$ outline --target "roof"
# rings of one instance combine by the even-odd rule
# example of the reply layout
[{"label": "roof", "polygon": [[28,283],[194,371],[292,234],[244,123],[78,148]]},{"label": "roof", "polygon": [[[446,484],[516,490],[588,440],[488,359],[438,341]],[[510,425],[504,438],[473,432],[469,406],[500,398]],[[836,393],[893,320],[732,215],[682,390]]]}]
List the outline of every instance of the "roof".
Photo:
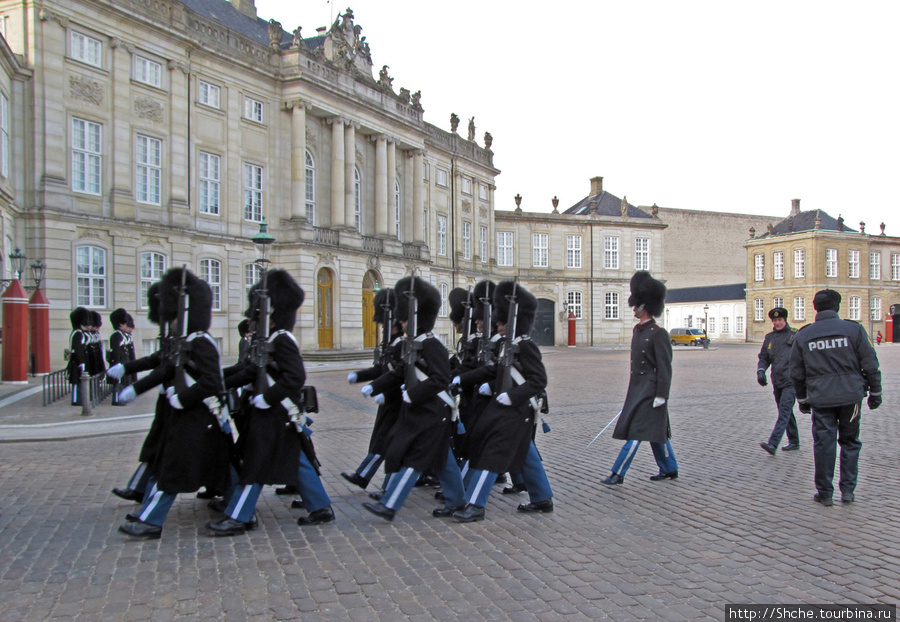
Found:
[{"label": "roof", "polygon": [[[261,18],[253,18],[241,12],[226,0],[182,0],[186,8],[202,16],[215,21],[230,29],[267,47],[269,46],[270,40],[268,30],[269,22]],[[285,31],[282,37],[282,44],[291,42],[293,36],[291,32]]]},{"label": "roof", "polygon": [[[563,214],[585,215],[589,215],[591,211],[591,203],[596,200],[597,206],[597,213],[602,216],[621,216],[621,209],[622,199],[619,198],[603,190],[600,194],[586,197],[577,203],[572,207],[564,211]],[[636,207],[627,203],[627,216],[638,218],[652,218],[651,215]]]},{"label": "roof", "polygon": [[707,286],[687,288],[668,289],[665,300],[665,304],[707,302],[733,300],[746,300],[745,286],[744,282],[735,284]]},{"label": "roof", "polygon": [[[842,218],[836,219],[821,210],[811,210],[797,213],[795,216],[789,216],[774,226],[771,233],[767,232],[757,236],[758,238],[765,237],[772,235],[782,235],[816,230],[833,231],[838,231],[852,233],[857,233],[857,231],[844,225]],[[820,225],[816,228],[816,221],[817,217],[820,221]]]}]

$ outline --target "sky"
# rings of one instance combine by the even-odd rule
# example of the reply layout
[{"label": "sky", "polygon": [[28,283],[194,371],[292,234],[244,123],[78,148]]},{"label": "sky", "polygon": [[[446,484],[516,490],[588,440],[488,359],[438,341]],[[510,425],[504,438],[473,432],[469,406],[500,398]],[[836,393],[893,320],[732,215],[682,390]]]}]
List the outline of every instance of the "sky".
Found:
[{"label": "sky", "polygon": [[[821,209],[856,229],[862,219],[871,234],[885,221],[887,235],[900,236],[900,196],[895,188],[900,168],[900,36],[900,3],[891,0],[848,2],[791,0],[745,2],[694,0],[601,0],[535,4],[497,0],[438,2],[415,0],[347,0],[372,52],[375,78],[382,65],[388,65],[395,89],[421,90],[425,121],[448,131],[451,112],[461,117],[459,132],[465,137],[468,119],[474,116],[478,144],[487,130],[493,137],[497,209],[515,209],[514,196],[521,193],[524,211],[549,212],[556,195],[562,212],[589,194],[591,176],[604,176],[604,189],[637,205],[786,217],[796,197],[802,210]],[[329,25],[348,7],[319,0],[255,0],[259,17],[278,20],[288,32],[302,25],[304,36],[314,36],[316,27]]]}]

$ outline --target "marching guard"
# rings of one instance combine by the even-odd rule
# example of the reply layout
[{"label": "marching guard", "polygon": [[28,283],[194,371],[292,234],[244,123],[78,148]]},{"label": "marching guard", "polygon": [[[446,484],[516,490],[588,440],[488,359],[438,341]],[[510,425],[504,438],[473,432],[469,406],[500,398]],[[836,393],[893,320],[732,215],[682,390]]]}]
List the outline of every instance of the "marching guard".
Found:
[{"label": "marching guard", "polygon": [[[135,352],[132,335],[134,324],[133,318],[122,307],[110,313],[110,322],[115,329],[110,337],[107,355],[107,361],[111,368],[119,364],[123,365],[135,359]],[[124,388],[132,384],[137,379],[132,373],[115,380],[111,402],[115,406],[122,406],[128,402],[120,402],[119,395]]]},{"label": "marching guard", "polygon": [[91,338],[89,332],[91,317],[89,310],[79,306],[70,313],[70,321],[73,329],[70,335],[70,345],[68,357],[68,378],[71,385],[71,406],[81,406],[81,396],[80,377],[83,371],[90,373],[89,360],[89,345]]}]

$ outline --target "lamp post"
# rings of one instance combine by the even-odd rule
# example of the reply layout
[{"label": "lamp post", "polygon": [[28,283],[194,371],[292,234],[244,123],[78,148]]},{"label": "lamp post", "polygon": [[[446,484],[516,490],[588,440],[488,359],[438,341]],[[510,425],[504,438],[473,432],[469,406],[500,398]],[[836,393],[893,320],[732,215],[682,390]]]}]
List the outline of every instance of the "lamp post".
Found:
[{"label": "lamp post", "polygon": [[708,317],[709,305],[705,304],[703,309],[705,314],[704,325],[704,335],[703,348],[707,350],[709,345],[708,332]]}]

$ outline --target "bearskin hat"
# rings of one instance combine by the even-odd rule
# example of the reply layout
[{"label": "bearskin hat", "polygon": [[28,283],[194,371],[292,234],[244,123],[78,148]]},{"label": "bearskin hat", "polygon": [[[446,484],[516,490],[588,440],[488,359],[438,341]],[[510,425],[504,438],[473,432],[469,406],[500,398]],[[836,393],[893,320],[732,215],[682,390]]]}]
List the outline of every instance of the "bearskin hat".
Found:
[{"label": "bearskin hat", "polygon": [[212,292],[208,284],[200,279],[189,270],[180,267],[170,269],[163,277],[160,288],[159,299],[159,317],[162,322],[170,322],[177,319],[179,295],[182,279],[182,274],[186,272],[185,279],[186,292],[188,296],[188,317],[187,334],[208,330],[211,324]]},{"label": "bearskin hat", "polygon": [[[269,299],[270,321],[270,329],[275,330],[283,330],[292,331],[296,322],[296,312],[305,300],[305,292],[288,272],[282,269],[269,270],[266,275],[266,286]],[[262,285],[262,280],[252,287],[248,294],[249,306],[244,315],[252,320],[256,320],[258,316],[259,296],[259,291]]]},{"label": "bearskin hat", "polygon": [[250,332],[250,323],[249,319],[245,319],[240,322],[239,323],[237,328],[239,333],[240,337],[243,338]]},{"label": "bearskin hat", "polygon": [[498,321],[508,325],[511,302],[507,297],[512,295],[515,287],[515,298],[518,305],[515,334],[513,338],[530,334],[534,323],[537,306],[537,300],[524,287],[512,280],[506,280],[498,283],[493,293],[492,312],[492,322],[497,325]]},{"label": "bearskin hat", "polygon": [[[441,305],[441,297],[439,291],[423,278],[417,276],[415,280],[414,295],[417,300],[417,317],[416,336],[432,331]],[[406,294],[410,289],[411,277],[405,277],[398,281],[394,288],[396,296],[395,315],[398,321],[408,321],[409,311],[409,300]]]},{"label": "bearskin hat", "polygon": [[814,308],[817,312],[821,311],[830,310],[835,312],[839,311],[842,298],[838,291],[830,289],[824,289],[826,290],[821,290],[815,294],[813,301]]},{"label": "bearskin hat", "polygon": [[90,323],[90,312],[88,309],[78,306],[70,314],[70,319],[73,330],[81,329],[81,327]]},{"label": "bearskin hat", "polygon": [[126,318],[125,325],[129,328],[134,328],[134,321],[133,317],[129,314],[126,314]]},{"label": "bearskin hat", "polygon": [[645,310],[653,317],[657,317],[662,314],[664,307],[664,302],[666,294],[666,288],[663,283],[655,279],[646,271],[638,271],[632,277],[630,285],[631,293],[628,300],[629,307],[638,307],[643,305]]},{"label": "bearskin hat", "polygon": [[97,311],[90,311],[91,319],[90,321],[95,330],[97,330],[103,325],[102,318],[101,314]]},{"label": "bearskin hat", "polygon": [[483,299],[492,300],[496,284],[489,280],[485,280],[476,284],[473,291],[473,318],[482,320],[484,312],[484,306]]},{"label": "bearskin hat", "polygon": [[109,317],[111,326],[116,330],[122,325],[127,325],[128,315],[127,311],[123,308],[118,308],[111,313]]},{"label": "bearskin hat", "polygon": [[393,308],[395,302],[392,288],[383,288],[375,294],[373,302],[374,308],[373,317],[373,321],[378,324],[385,324],[385,319],[386,311],[385,307]]},{"label": "bearskin hat", "polygon": [[458,325],[462,323],[465,317],[466,311],[466,304],[469,299],[469,292],[461,288],[454,288],[449,292],[448,299],[450,308],[449,319],[453,324]]},{"label": "bearskin hat", "polygon": [[149,286],[147,294],[148,314],[148,319],[152,324],[160,324],[160,301],[159,296],[161,288],[161,282],[155,282]]}]

